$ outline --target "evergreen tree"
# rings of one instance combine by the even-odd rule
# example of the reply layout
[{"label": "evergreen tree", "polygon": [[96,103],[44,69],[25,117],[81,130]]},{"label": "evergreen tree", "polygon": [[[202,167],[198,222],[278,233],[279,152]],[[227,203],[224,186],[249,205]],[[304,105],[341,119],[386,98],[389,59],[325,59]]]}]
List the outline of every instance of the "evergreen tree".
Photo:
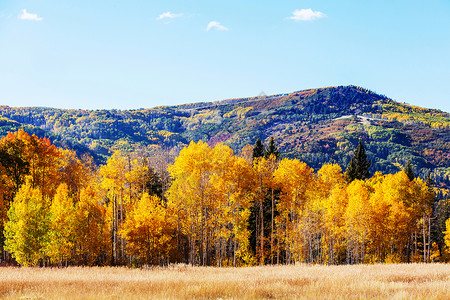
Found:
[{"label": "evergreen tree", "polygon": [[269,144],[269,146],[265,149],[264,154],[264,156],[266,159],[270,157],[270,155],[274,155],[277,160],[279,159],[280,155],[280,153],[277,147],[275,146],[273,137],[271,137]]},{"label": "evergreen tree", "polygon": [[350,162],[346,170],[345,174],[349,182],[350,182],[356,179],[365,180],[369,178],[370,174],[369,169],[371,165],[371,161],[367,161],[367,156],[365,153],[365,149],[361,141],[360,141],[355,153]]},{"label": "evergreen tree", "polygon": [[415,177],[415,176],[412,165],[410,160],[409,159],[404,169],[404,171],[408,177],[410,181],[413,181]]},{"label": "evergreen tree", "polygon": [[260,157],[263,157],[265,154],[265,147],[262,142],[260,138],[258,138],[253,149],[253,159]]},{"label": "evergreen tree", "polygon": [[345,174],[345,176],[349,182],[350,182],[357,178],[356,165],[356,161],[354,156],[353,156],[350,161],[347,167]]},{"label": "evergreen tree", "polygon": [[160,198],[163,198],[163,192],[162,183],[160,177],[155,171],[153,168],[150,167],[145,175],[145,190],[150,196],[155,195]]}]

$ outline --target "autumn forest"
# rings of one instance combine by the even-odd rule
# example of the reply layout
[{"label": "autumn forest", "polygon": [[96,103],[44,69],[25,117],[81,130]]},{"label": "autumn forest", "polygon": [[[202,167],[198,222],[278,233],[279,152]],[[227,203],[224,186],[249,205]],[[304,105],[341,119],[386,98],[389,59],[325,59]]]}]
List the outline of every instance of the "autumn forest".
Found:
[{"label": "autumn forest", "polygon": [[175,154],[150,147],[113,153],[104,165],[97,166],[88,155],[80,156],[71,150],[56,147],[47,139],[19,130],[0,139],[0,221],[2,260],[25,266],[110,265],[166,265],[179,262],[203,266],[239,266],[294,263],[345,264],[388,262],[421,262],[448,261],[450,244],[450,219],[442,221],[442,211],[448,212],[449,200],[437,200],[430,177],[423,179],[415,176],[410,165],[395,174],[368,173],[369,163],[361,142],[345,171],[337,164],[325,163],[317,171],[298,159],[282,158],[272,139],[266,147],[259,139],[255,145],[247,145],[236,154],[228,145],[218,143],[213,147],[203,141],[193,142]]}]

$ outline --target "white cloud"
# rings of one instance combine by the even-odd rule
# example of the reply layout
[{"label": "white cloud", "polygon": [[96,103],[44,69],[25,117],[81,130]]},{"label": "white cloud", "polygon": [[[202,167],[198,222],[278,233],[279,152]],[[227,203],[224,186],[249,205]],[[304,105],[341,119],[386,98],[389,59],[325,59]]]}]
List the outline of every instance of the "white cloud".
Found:
[{"label": "white cloud", "polygon": [[313,11],[313,10],[309,8],[310,9],[302,9],[298,10],[298,9],[294,11],[292,16],[287,18],[297,21],[310,21],[327,17],[327,15],[319,11]]},{"label": "white cloud", "polygon": [[28,13],[25,8],[24,10],[23,8],[22,13],[19,17],[19,19],[24,20],[37,21],[41,21],[44,19],[36,14],[30,13]]},{"label": "white cloud", "polygon": [[177,18],[182,16],[183,14],[179,13],[181,14],[174,14],[170,12],[165,12],[158,16],[157,20],[168,19],[172,19]]},{"label": "white cloud", "polygon": [[228,29],[228,28],[220,24],[220,23],[216,21],[212,21],[208,23],[206,30],[208,31],[214,28],[217,30],[222,31],[227,31]]}]

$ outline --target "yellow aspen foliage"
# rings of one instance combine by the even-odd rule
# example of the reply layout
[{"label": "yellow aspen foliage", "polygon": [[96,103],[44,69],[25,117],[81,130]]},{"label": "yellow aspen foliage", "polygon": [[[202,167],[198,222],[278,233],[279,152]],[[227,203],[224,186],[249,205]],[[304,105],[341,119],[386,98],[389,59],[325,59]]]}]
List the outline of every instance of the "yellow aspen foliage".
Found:
[{"label": "yellow aspen foliage", "polygon": [[371,231],[369,239],[371,242],[370,253],[371,251],[373,261],[383,261],[398,262],[404,260],[403,251],[407,245],[412,233],[417,229],[417,221],[420,217],[421,207],[421,202],[426,191],[426,186],[421,179],[416,179],[411,182],[406,174],[402,171],[395,174],[390,174],[382,176],[379,175],[369,181],[373,192],[370,200],[372,209],[371,218]]},{"label": "yellow aspen foliage", "polygon": [[234,255],[233,259],[234,261],[233,265],[236,266],[238,262],[245,264],[253,264],[253,255],[250,253],[249,244],[250,231],[248,229],[248,221],[250,214],[250,208],[253,197],[253,193],[254,183],[252,175],[252,168],[249,162],[244,158],[235,158],[231,167],[233,187],[230,197],[232,216],[232,225],[234,237],[233,243]]},{"label": "yellow aspen foliage", "polygon": [[109,252],[110,231],[106,219],[106,209],[101,203],[103,197],[100,193],[91,187],[81,189],[80,198],[76,205],[75,217],[73,226],[74,230],[74,234],[73,238],[75,253],[75,262],[78,264],[86,265],[101,264],[105,262],[100,259],[101,255],[106,256]]},{"label": "yellow aspen foliage", "polygon": [[125,247],[123,239],[120,238],[119,231],[121,230],[127,212],[128,206],[132,205],[129,197],[127,197],[127,182],[126,173],[128,165],[128,160],[120,151],[116,151],[108,160],[106,165],[104,165],[100,168],[101,184],[106,193],[109,203],[108,212],[108,221],[112,228],[113,264],[121,262],[123,263],[125,259]]},{"label": "yellow aspen foliage", "polygon": [[[390,242],[390,238],[392,235],[388,222],[391,213],[390,210],[392,204],[389,195],[386,195],[384,189],[386,184],[385,180],[385,176],[377,172],[367,183],[373,192],[370,198],[370,206],[372,210],[370,223],[371,227],[368,238],[370,241],[366,252],[371,254],[371,262],[380,262],[384,260],[386,255],[389,250]],[[393,191],[385,191],[389,193]]]},{"label": "yellow aspen foliage", "polygon": [[247,146],[244,146],[239,154],[239,157],[244,158],[247,162],[251,164],[253,160],[253,150],[254,146],[249,144],[245,145]]},{"label": "yellow aspen foliage", "polygon": [[63,149],[59,151],[61,152],[59,171],[60,176],[59,181],[67,184],[69,190],[69,194],[76,199],[78,199],[80,194],[81,189],[87,186],[93,175],[93,169],[92,165],[93,163],[90,158],[87,158],[83,161],[79,159],[75,151],[67,149]]},{"label": "yellow aspen foliage", "polygon": [[345,215],[347,236],[347,263],[357,263],[364,262],[366,251],[366,240],[369,234],[371,209],[369,199],[370,196],[368,187],[364,181],[356,179],[349,184],[346,189],[348,196],[348,203]]},{"label": "yellow aspen foliage", "polygon": [[342,187],[345,183],[344,177],[342,173],[342,169],[339,165],[335,164],[325,164],[318,170],[317,174],[319,178],[318,183],[320,186],[321,191],[325,192],[325,197],[336,185]]},{"label": "yellow aspen foliage", "polygon": [[[410,182],[406,174],[402,171],[392,175],[386,175],[385,179],[381,188],[384,192],[385,198],[389,205],[389,215],[387,219],[388,229],[388,237],[392,245],[390,254],[393,255],[395,251],[397,256],[406,245],[410,236],[416,225],[414,221],[419,215],[416,210],[415,199],[412,187],[415,184]],[[400,256],[398,260],[402,257]]]},{"label": "yellow aspen foliage", "polygon": [[303,261],[307,261],[309,257],[307,241],[309,240],[310,229],[310,221],[307,215],[307,208],[311,193],[313,189],[314,177],[313,170],[304,163],[296,159],[283,159],[274,173],[274,179],[280,188],[281,192],[280,200],[277,206],[279,214],[276,221],[279,239],[284,245],[284,249],[287,253],[287,262]]},{"label": "yellow aspen foliage", "polygon": [[330,192],[329,196],[324,200],[323,225],[323,236],[321,240],[321,244],[323,248],[323,263],[332,264],[340,264],[345,256],[347,232],[346,231],[346,213],[348,202],[348,195],[345,186],[335,185]]},{"label": "yellow aspen foliage", "polygon": [[317,199],[322,199],[320,204],[321,206],[322,226],[323,226],[321,234],[322,262],[332,264],[339,263],[343,254],[345,246],[344,244],[345,238],[345,213],[348,203],[347,194],[345,188],[346,183],[340,166],[336,164],[324,164],[317,173],[318,177],[316,183],[319,196]]},{"label": "yellow aspen foliage", "polygon": [[[211,159],[213,171],[210,180],[215,201],[214,209],[211,211],[213,220],[213,242],[215,245],[215,252],[216,262],[218,266],[226,265],[249,264],[252,260],[248,247],[248,238],[250,234],[247,228],[250,209],[253,184],[252,177],[252,170],[251,166],[245,159],[234,156],[232,149],[229,147],[219,143],[212,150],[212,155]],[[225,249],[232,248],[232,255]]]},{"label": "yellow aspen foliage", "polygon": [[125,172],[127,168],[127,162],[125,158],[120,151],[116,151],[108,160],[106,165],[103,165],[100,169],[100,174],[102,178],[102,184],[105,190],[109,190],[113,194],[120,194],[125,189],[125,185],[126,181]]},{"label": "yellow aspen foliage", "polygon": [[450,255],[450,218],[448,219],[447,219],[445,223],[446,229],[446,231],[444,231],[444,238],[445,244],[447,247],[449,253]]},{"label": "yellow aspen foliage", "polygon": [[48,237],[49,215],[49,200],[43,196],[39,188],[33,188],[29,179],[26,183],[24,183],[17,193],[8,212],[8,217],[9,221],[5,224],[5,249],[10,252],[19,264],[25,266],[36,266],[45,256],[44,248],[47,242]]},{"label": "yellow aspen foliage", "polygon": [[127,242],[126,248],[130,254],[138,257],[139,261],[145,264],[157,264],[166,257],[175,249],[176,245],[173,238],[176,227],[175,219],[171,216],[167,214],[167,209],[162,205],[161,200],[156,196],[150,196],[145,192],[139,201],[132,207],[120,233]]},{"label": "yellow aspen foliage", "polygon": [[210,264],[212,244],[211,245],[212,227],[211,212],[214,208],[214,201],[210,179],[213,172],[211,163],[212,149],[205,143],[200,140],[198,143],[191,142],[188,147],[181,150],[173,165],[169,165],[169,171],[173,179],[172,184],[167,193],[168,199],[174,203],[177,209],[177,220],[181,232],[188,238],[189,258],[189,262],[204,265]]},{"label": "yellow aspen foliage", "polygon": [[56,263],[61,266],[68,261],[71,257],[74,244],[74,230],[75,210],[73,200],[69,195],[69,190],[67,184],[63,183],[57,189],[49,210],[50,214],[50,223],[48,235],[48,242],[46,246],[46,253],[49,257],[52,263]]},{"label": "yellow aspen foliage", "polygon": [[127,196],[132,203],[138,199],[142,193],[144,193],[146,189],[145,184],[146,186],[146,176],[149,171],[149,166],[142,161],[140,161],[137,159],[132,159],[129,157],[126,163],[126,168],[125,179],[128,184],[126,191]]},{"label": "yellow aspen foliage", "polygon": [[180,153],[174,164],[169,167],[173,182],[167,193],[168,200],[174,204],[179,233],[186,237],[189,262],[202,265],[216,264],[220,265],[233,265],[252,262],[252,258],[248,250],[248,237],[250,233],[247,228],[252,188],[251,184],[253,172],[249,163],[244,158],[236,158],[230,147],[218,143],[213,149],[205,143],[200,141],[197,143],[191,142],[189,146],[183,149]]}]

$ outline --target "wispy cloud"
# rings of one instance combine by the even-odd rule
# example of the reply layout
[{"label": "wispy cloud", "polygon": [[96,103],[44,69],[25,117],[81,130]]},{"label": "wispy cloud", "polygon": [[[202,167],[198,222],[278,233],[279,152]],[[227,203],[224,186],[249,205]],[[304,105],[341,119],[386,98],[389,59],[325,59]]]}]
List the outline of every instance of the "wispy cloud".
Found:
[{"label": "wispy cloud", "polygon": [[22,13],[19,17],[19,19],[24,20],[37,21],[41,21],[44,19],[36,14],[30,13],[28,13],[25,8],[24,10],[23,8]]},{"label": "wispy cloud", "polygon": [[228,28],[220,24],[220,23],[216,21],[212,21],[208,23],[206,30],[208,31],[212,29],[215,29],[221,31],[227,31],[228,29]]},{"label": "wispy cloud", "polygon": [[157,20],[170,19],[178,18],[179,17],[183,16],[183,14],[181,13],[177,14],[171,13],[170,11],[168,12],[163,13],[157,17]]},{"label": "wispy cloud", "polygon": [[313,11],[313,10],[309,8],[310,9],[302,9],[298,10],[298,9],[294,11],[292,16],[287,18],[297,21],[310,21],[327,17],[327,15],[319,11]]}]

